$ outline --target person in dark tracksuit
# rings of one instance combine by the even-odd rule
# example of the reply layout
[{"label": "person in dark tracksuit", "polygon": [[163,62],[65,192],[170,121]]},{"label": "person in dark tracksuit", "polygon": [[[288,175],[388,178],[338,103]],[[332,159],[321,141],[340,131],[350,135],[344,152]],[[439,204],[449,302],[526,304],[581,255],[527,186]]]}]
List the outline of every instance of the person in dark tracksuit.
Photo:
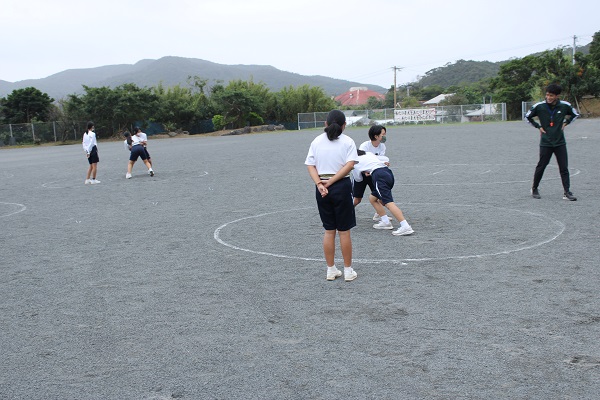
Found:
[{"label": "person in dark tracksuit", "polygon": [[[539,160],[535,170],[531,194],[533,198],[537,199],[541,198],[538,187],[547,166],[553,154],[555,155],[558,165],[564,191],[563,199],[576,202],[577,198],[570,192],[570,179],[568,167],[568,159],[564,128],[580,116],[576,109],[572,107],[570,103],[559,99],[562,89],[560,85],[556,84],[549,84],[546,89],[545,101],[534,104],[525,117],[530,124],[540,131],[540,143]],[[539,123],[534,120],[534,116],[539,119]]]}]

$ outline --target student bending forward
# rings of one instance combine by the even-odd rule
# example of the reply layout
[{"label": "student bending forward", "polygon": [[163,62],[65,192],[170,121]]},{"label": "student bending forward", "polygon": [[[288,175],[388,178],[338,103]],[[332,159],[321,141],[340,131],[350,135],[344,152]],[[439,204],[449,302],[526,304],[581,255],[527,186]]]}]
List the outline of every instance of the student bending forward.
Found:
[{"label": "student bending forward", "polygon": [[[401,210],[394,202],[391,191],[395,182],[393,172],[384,164],[390,160],[383,156],[378,156],[361,150],[357,150],[359,161],[352,172],[354,177],[355,181],[360,182],[363,178],[362,173],[370,175],[375,188],[369,197],[371,203],[381,218],[379,222],[372,226],[376,229],[394,229],[385,211],[384,205],[400,223],[400,227],[391,233],[394,235],[399,236],[409,235],[415,232],[405,219]],[[378,200],[381,200],[382,206]]]}]

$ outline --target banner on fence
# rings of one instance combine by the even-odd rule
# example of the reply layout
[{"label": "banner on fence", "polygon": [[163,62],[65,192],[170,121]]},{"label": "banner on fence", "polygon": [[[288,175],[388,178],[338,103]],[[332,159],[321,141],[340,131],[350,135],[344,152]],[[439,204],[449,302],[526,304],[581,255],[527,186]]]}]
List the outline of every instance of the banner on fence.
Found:
[{"label": "banner on fence", "polygon": [[395,122],[408,122],[431,121],[436,121],[436,108],[428,108],[426,109],[396,109],[394,112],[394,118]]}]

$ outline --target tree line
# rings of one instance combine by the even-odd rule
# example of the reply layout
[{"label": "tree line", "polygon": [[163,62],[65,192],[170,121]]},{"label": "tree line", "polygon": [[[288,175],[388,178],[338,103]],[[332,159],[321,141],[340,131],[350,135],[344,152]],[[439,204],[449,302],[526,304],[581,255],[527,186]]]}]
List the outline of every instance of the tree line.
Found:
[{"label": "tree line", "polygon": [[[186,86],[165,87],[161,84],[148,88],[142,88],[130,83],[114,87],[83,87],[84,93],[71,95],[57,101],[33,87],[15,90],[5,98],[0,98],[0,123],[22,123],[52,121],[82,121],[93,118],[97,125],[116,134],[140,121],[159,122],[169,130],[187,130],[209,120],[213,129],[234,128],[271,122],[296,122],[298,113],[321,112],[341,107],[319,87],[305,85],[297,87],[289,86],[274,93],[262,82],[234,80],[227,83],[217,82],[209,87],[207,79],[190,76]],[[574,104],[584,95],[600,96],[600,32],[595,32],[587,54],[575,53],[574,60],[560,48],[503,63],[494,77],[456,84],[446,87],[436,84],[424,85],[420,81],[396,87],[397,106],[404,108],[420,107],[423,102],[443,93],[455,93],[441,104],[480,104],[484,102],[506,103],[508,119],[519,119],[521,115],[521,101],[540,101],[544,96],[544,88],[550,83],[560,83],[564,89],[562,98]],[[383,101],[372,97],[362,108],[371,109],[394,108],[394,87],[390,86]],[[461,59],[457,64],[470,66],[472,75],[476,75],[471,64]]]},{"label": "tree line", "polygon": [[15,90],[6,97],[0,99],[0,123],[10,124],[55,121],[85,121],[92,118],[97,126],[111,133],[118,133],[140,122],[158,122],[168,130],[189,130],[209,120],[216,130],[227,128],[238,128],[248,125],[258,125],[268,122],[296,122],[298,113],[325,111],[336,107],[335,101],[320,88],[307,85],[286,87],[274,93],[263,83],[239,80],[230,81],[225,85],[221,81],[209,87],[206,80],[198,77],[189,77],[187,86],[166,87],[162,85],[141,88],[134,84],[128,83],[115,87],[90,87],[83,85],[83,94],[73,94],[56,101],[34,87]]}]

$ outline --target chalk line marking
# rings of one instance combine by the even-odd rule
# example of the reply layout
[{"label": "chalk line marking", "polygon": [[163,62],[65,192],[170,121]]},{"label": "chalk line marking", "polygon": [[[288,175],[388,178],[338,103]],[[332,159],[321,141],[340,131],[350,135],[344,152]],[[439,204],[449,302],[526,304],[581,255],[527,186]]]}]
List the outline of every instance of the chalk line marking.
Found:
[{"label": "chalk line marking", "polygon": [[21,212],[25,211],[27,207],[25,205],[18,203],[12,203],[0,202],[0,204],[10,205],[14,205],[15,206],[20,207],[20,209],[11,213],[0,215],[0,218],[7,217]]},{"label": "chalk line marking", "polygon": [[445,171],[446,170],[442,170],[435,172],[430,175],[436,175],[440,173]]},{"label": "chalk line marking", "polygon": [[42,188],[43,187],[47,189],[63,189],[67,187],[63,186],[51,186],[55,183],[60,182],[58,181],[52,181],[54,182],[49,182],[42,184]]},{"label": "chalk line marking", "polygon": [[[557,227],[557,231],[553,233],[550,237],[541,241],[529,245],[525,245],[512,249],[489,253],[455,256],[414,258],[394,259],[353,259],[354,263],[375,264],[387,263],[402,264],[406,262],[439,261],[448,260],[459,260],[488,257],[509,254],[534,248],[552,242],[562,234],[566,228],[565,224],[542,214],[526,211],[497,207],[490,207],[508,212],[520,213],[544,219],[551,222]],[[257,218],[280,213],[289,213],[303,210],[312,209],[315,207],[303,207],[294,209],[282,210],[244,217],[226,223],[218,227],[214,232],[214,239],[219,243],[232,249],[259,255],[263,255],[286,259],[291,259],[307,261],[324,262],[324,258],[317,258],[293,256],[288,255],[248,249],[225,242],[220,236],[221,230],[228,226],[245,220]],[[477,205],[444,204],[439,203],[401,203],[404,205],[432,205],[462,207],[470,207],[477,208]]]},{"label": "chalk line marking", "polygon": [[[402,186],[449,186],[472,185],[480,185],[503,184],[526,183],[530,182],[531,178],[526,180],[504,181],[474,182],[467,182],[463,181],[459,182],[443,183],[401,183]],[[415,168],[438,167],[469,167],[486,165],[490,165],[498,167],[513,166],[526,166],[534,168],[536,165],[528,164],[436,164],[434,165],[410,165],[402,166],[402,168]],[[570,171],[574,171],[568,176],[573,177],[580,174],[581,170],[574,168],[569,168]],[[550,176],[546,177],[547,172],[544,179],[553,180],[560,179],[560,176]],[[423,176],[432,176],[446,170],[443,170]],[[549,165],[549,167],[557,167],[554,165]],[[491,170],[484,172],[487,173],[491,173]],[[483,175],[481,172],[479,175]]]}]

